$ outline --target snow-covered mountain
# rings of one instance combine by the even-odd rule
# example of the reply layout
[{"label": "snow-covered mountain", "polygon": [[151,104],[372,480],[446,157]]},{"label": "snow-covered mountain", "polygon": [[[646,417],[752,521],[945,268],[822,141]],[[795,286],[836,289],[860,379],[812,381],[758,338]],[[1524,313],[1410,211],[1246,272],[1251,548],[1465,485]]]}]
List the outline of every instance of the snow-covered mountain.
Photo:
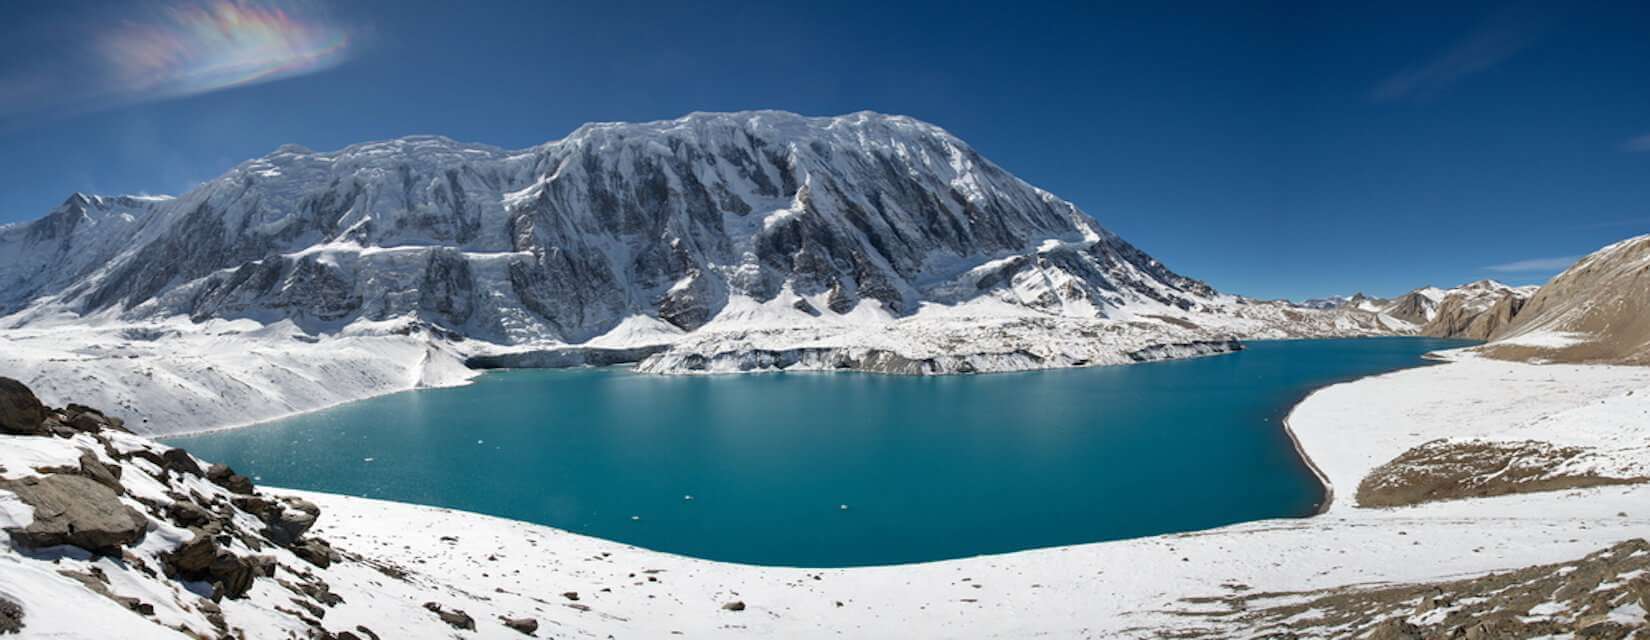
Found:
[{"label": "snow-covered mountain", "polygon": [[[175,200],[103,199],[77,195],[42,220],[7,231],[3,311],[15,312],[40,296],[82,315],[117,309],[127,319],[185,314],[193,318],[287,318],[318,328],[359,319],[380,320],[409,315],[466,335],[512,344],[544,340],[580,342],[608,332],[633,315],[656,317],[685,332],[697,329],[723,310],[733,296],[766,303],[784,295],[802,313],[911,315],[923,301],[955,302],[985,295],[1053,314],[1108,318],[1139,306],[1192,310],[1216,296],[1207,285],[1174,273],[1067,203],[1006,173],[944,130],[907,118],[866,113],[834,118],[806,118],[778,111],[695,115],[662,123],[586,125],[561,141],[511,152],[434,137],[413,137],[320,153],[290,146],[245,164]],[[75,256],[73,269],[54,268],[63,255]]]},{"label": "snow-covered mountain", "polygon": [[1540,287],[1532,285],[1514,287],[1494,280],[1478,280],[1449,290],[1431,290],[1432,294],[1427,299],[1431,304],[1421,331],[1423,335],[1487,340],[1496,332],[1509,324]]},{"label": "snow-covered mountain", "polygon": [[1436,337],[1487,339],[1492,332],[1507,324],[1525,301],[1535,294],[1537,286],[1512,286],[1493,280],[1485,279],[1446,289],[1428,285],[1392,298],[1374,298],[1360,292],[1350,296],[1338,296],[1302,301],[1297,306],[1321,310],[1356,310],[1374,314],[1394,324],[1400,323],[1410,328],[1407,332]]},{"label": "snow-covered mountain", "polygon": [[30,223],[0,225],[0,315],[16,310],[37,297],[58,292],[93,274],[128,247],[134,232],[148,222],[155,212],[169,204],[170,197],[126,197],[107,198],[76,193],[43,217]]},{"label": "snow-covered mountain", "polygon": [[[1074,206],[1011,175],[945,130],[907,117],[863,113],[821,118],[761,111],[697,114],[660,122],[587,124],[560,140],[516,151],[422,135],[322,152],[287,145],[175,198],[103,198],[77,194],[41,220],[0,228],[0,363],[35,375],[26,380],[48,398],[78,397],[168,420],[198,421],[238,388],[261,389],[225,415],[268,417],[381,389],[461,379],[452,363],[477,355],[516,365],[581,362],[592,349],[618,350],[625,360],[653,354],[642,368],[663,373],[797,367],[935,373],[1110,364],[1228,351],[1242,338],[1381,334],[1414,330],[1360,309],[1315,310],[1228,295],[1173,271]],[[188,402],[144,409],[156,394],[130,392],[154,374],[153,365],[175,376]],[[407,338],[354,356],[317,340],[375,340],[389,336]],[[94,372],[38,363],[95,361],[104,368]],[[235,344],[251,358],[223,358],[225,339]],[[316,375],[333,382],[316,390]]]}]

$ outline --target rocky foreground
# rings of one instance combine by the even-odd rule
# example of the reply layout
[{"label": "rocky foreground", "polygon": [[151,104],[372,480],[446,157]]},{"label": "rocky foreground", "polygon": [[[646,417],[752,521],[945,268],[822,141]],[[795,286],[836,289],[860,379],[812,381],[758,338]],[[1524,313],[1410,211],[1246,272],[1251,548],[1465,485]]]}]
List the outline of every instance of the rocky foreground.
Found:
[{"label": "rocky foreground", "polygon": [[[321,511],[305,499],[261,493],[249,479],[222,465],[206,464],[180,449],[161,446],[129,433],[122,420],[81,404],[48,410],[25,386],[10,378],[0,378],[0,432],[6,435],[4,459],[26,467],[0,467],[0,491],[8,494],[1,519],[13,552],[22,558],[50,561],[61,576],[143,618],[194,637],[238,637],[245,632],[227,621],[221,602],[245,599],[256,585],[266,581],[290,593],[288,615],[313,631],[310,637],[369,638],[371,631],[329,633],[314,620],[340,600],[315,573],[343,557],[324,540],[308,533]],[[10,612],[8,627],[26,631],[33,622],[29,591],[23,592],[24,605],[7,599],[0,608]],[[159,593],[122,589],[146,580],[172,588]]]}]

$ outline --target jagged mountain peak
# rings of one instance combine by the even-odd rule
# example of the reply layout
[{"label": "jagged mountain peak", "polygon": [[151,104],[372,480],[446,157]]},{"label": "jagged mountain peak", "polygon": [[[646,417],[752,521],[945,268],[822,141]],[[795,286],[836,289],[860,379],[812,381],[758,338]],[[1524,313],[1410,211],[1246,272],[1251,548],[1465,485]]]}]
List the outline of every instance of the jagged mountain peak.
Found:
[{"label": "jagged mountain peak", "polygon": [[96,268],[63,282],[30,270],[1,271],[28,294],[0,301],[1,313],[43,298],[80,314],[116,309],[126,317],[291,319],[321,331],[358,319],[376,320],[411,315],[465,334],[503,342],[580,341],[610,329],[629,316],[651,316],[687,331],[703,326],[734,299],[813,310],[798,320],[845,315],[867,304],[878,313],[903,317],[929,302],[952,304],[988,296],[1035,313],[1104,317],[1157,308],[1183,311],[1208,304],[1216,293],[1205,284],[1176,274],[1066,202],[1009,174],[939,127],[908,117],[862,112],[832,117],[808,117],[780,111],[698,113],[650,123],[588,123],[562,139],[516,152],[427,134],[358,144],[325,153],[287,144],[173,200],[143,202],[154,213],[139,217],[97,256]]},{"label": "jagged mountain peak", "polygon": [[878,129],[941,137],[960,143],[955,137],[940,127],[909,116],[886,114],[868,110],[835,116],[808,116],[781,110],[749,110],[729,112],[693,112],[677,118],[642,122],[607,121],[586,123],[578,127],[563,140],[576,139],[606,132],[613,132],[637,135],[678,133],[711,129],[740,129],[754,133],[769,133],[793,138],[838,129],[868,130]]}]

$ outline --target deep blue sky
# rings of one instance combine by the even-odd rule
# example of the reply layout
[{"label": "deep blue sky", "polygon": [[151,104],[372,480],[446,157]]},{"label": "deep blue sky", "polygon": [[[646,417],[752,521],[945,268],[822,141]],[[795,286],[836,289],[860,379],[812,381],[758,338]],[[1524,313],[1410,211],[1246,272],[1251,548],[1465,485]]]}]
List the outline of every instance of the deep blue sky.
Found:
[{"label": "deep blue sky", "polygon": [[293,8],[351,32],[341,64],[305,75],[182,97],[78,95],[93,79],[74,63],[121,21],[142,21],[161,5],[6,3],[0,12],[0,108],[22,77],[60,97],[0,110],[0,223],[38,217],[71,193],[176,193],[287,142],[320,149],[421,132],[515,148],[560,138],[584,121],[662,119],[697,110],[782,109],[823,116],[866,109],[915,116],[949,129],[1010,171],[1071,201],[1177,270],[1243,295],[1305,297],[1362,290],[1383,294],[1486,277],[1538,283],[1557,270],[1496,271],[1494,265],[1578,255],[1650,227],[1650,4],[1622,3],[1567,8],[1496,4],[1327,7],[1309,3],[1178,3],[1167,9],[1032,3],[645,3],[611,0],[600,2],[362,2]]}]

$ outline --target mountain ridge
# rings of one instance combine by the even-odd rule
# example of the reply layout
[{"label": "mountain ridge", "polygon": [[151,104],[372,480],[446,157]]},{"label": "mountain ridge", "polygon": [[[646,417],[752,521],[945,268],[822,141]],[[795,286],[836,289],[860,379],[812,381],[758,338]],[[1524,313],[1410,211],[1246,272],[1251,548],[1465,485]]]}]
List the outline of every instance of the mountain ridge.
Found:
[{"label": "mountain ridge", "polygon": [[[355,320],[380,321],[409,314],[450,331],[506,345],[585,342],[643,314],[688,332],[703,327],[737,295],[765,303],[784,296],[801,314],[846,316],[867,302],[872,314],[907,318],[925,304],[961,304],[989,295],[1032,312],[1060,316],[1119,319],[1216,309],[1236,299],[1176,273],[1067,202],[1008,173],[944,130],[912,118],[865,112],[816,119],[772,110],[695,114],[645,123],[587,123],[560,139],[515,151],[426,134],[355,144],[326,153],[286,144],[178,197],[148,199],[117,247],[99,245],[87,254],[106,264],[66,280],[13,269],[0,308],[14,327],[32,322],[24,308],[41,303],[82,316],[112,312],[129,321],[183,314],[193,319],[286,318],[319,332]],[[24,245],[45,218],[0,233],[0,250]]]},{"label": "mountain ridge", "polygon": [[753,110],[642,123],[592,123],[545,144],[514,151],[426,135],[357,144],[322,153],[287,144],[172,199],[70,198],[59,218],[103,220],[42,243],[49,217],[0,231],[0,364],[51,401],[86,399],[119,411],[137,431],[221,428],[420,386],[461,384],[475,375],[464,363],[508,360],[556,367],[645,357],[639,368],[658,373],[816,369],[935,374],[1107,365],[1229,352],[1245,339],[1412,334],[1414,326],[1360,310],[1318,311],[1231,295],[1172,270],[1075,206],[1005,171],[945,130],[909,117],[863,112],[830,118]]},{"label": "mountain ridge", "polygon": [[[972,264],[1031,253],[1053,241],[1089,250],[1101,263],[1073,264],[1091,284],[1109,267],[1115,277],[1081,293],[1104,299],[1126,270],[1143,274],[1132,291],[1167,305],[1192,306],[1186,295],[1209,296],[1213,289],[1170,271],[1066,202],[1003,171],[943,130],[905,117],[867,114],[814,119],[762,110],[635,124],[585,124],[564,138],[517,152],[435,136],[411,136],[318,153],[290,145],[237,166],[228,173],[156,208],[136,226],[133,252],[109,255],[110,267],[73,285],[11,287],[54,294],[82,315],[118,307],[124,316],[182,312],[194,317],[233,317],[259,305],[287,308],[303,300],[225,300],[264,297],[275,279],[324,291],[357,274],[305,259],[307,247],[423,248],[494,254],[533,253],[535,260],[510,259],[507,292],[541,324],[533,336],[515,336],[497,327],[494,337],[507,344],[546,337],[572,342],[598,334],[634,313],[650,313],[690,331],[713,314],[729,291],[768,300],[787,284],[815,293],[830,291],[829,307],[843,313],[868,298],[903,316],[923,297],[915,282],[939,277],[930,252]],[[591,288],[566,281],[577,277],[642,285],[621,303],[604,305]],[[352,299],[349,310],[373,321],[411,310],[457,326],[468,318],[427,309],[361,309]],[[473,256],[433,255],[424,271],[461,276]],[[311,315],[333,320],[344,308],[307,308]],[[1,308],[15,312],[32,299],[14,295]],[[435,306],[459,309],[464,301],[436,301]],[[245,271],[215,278],[213,273],[231,267]],[[567,297],[579,300],[574,308],[557,308]],[[292,257],[279,266],[265,260]]]},{"label": "mountain ridge", "polygon": [[1650,364],[1650,235],[1641,235],[1610,244],[1586,256],[1555,277],[1528,300],[1510,322],[1498,328],[1488,344],[1476,350],[1493,358],[1542,362],[1595,363],[1638,365]]}]

